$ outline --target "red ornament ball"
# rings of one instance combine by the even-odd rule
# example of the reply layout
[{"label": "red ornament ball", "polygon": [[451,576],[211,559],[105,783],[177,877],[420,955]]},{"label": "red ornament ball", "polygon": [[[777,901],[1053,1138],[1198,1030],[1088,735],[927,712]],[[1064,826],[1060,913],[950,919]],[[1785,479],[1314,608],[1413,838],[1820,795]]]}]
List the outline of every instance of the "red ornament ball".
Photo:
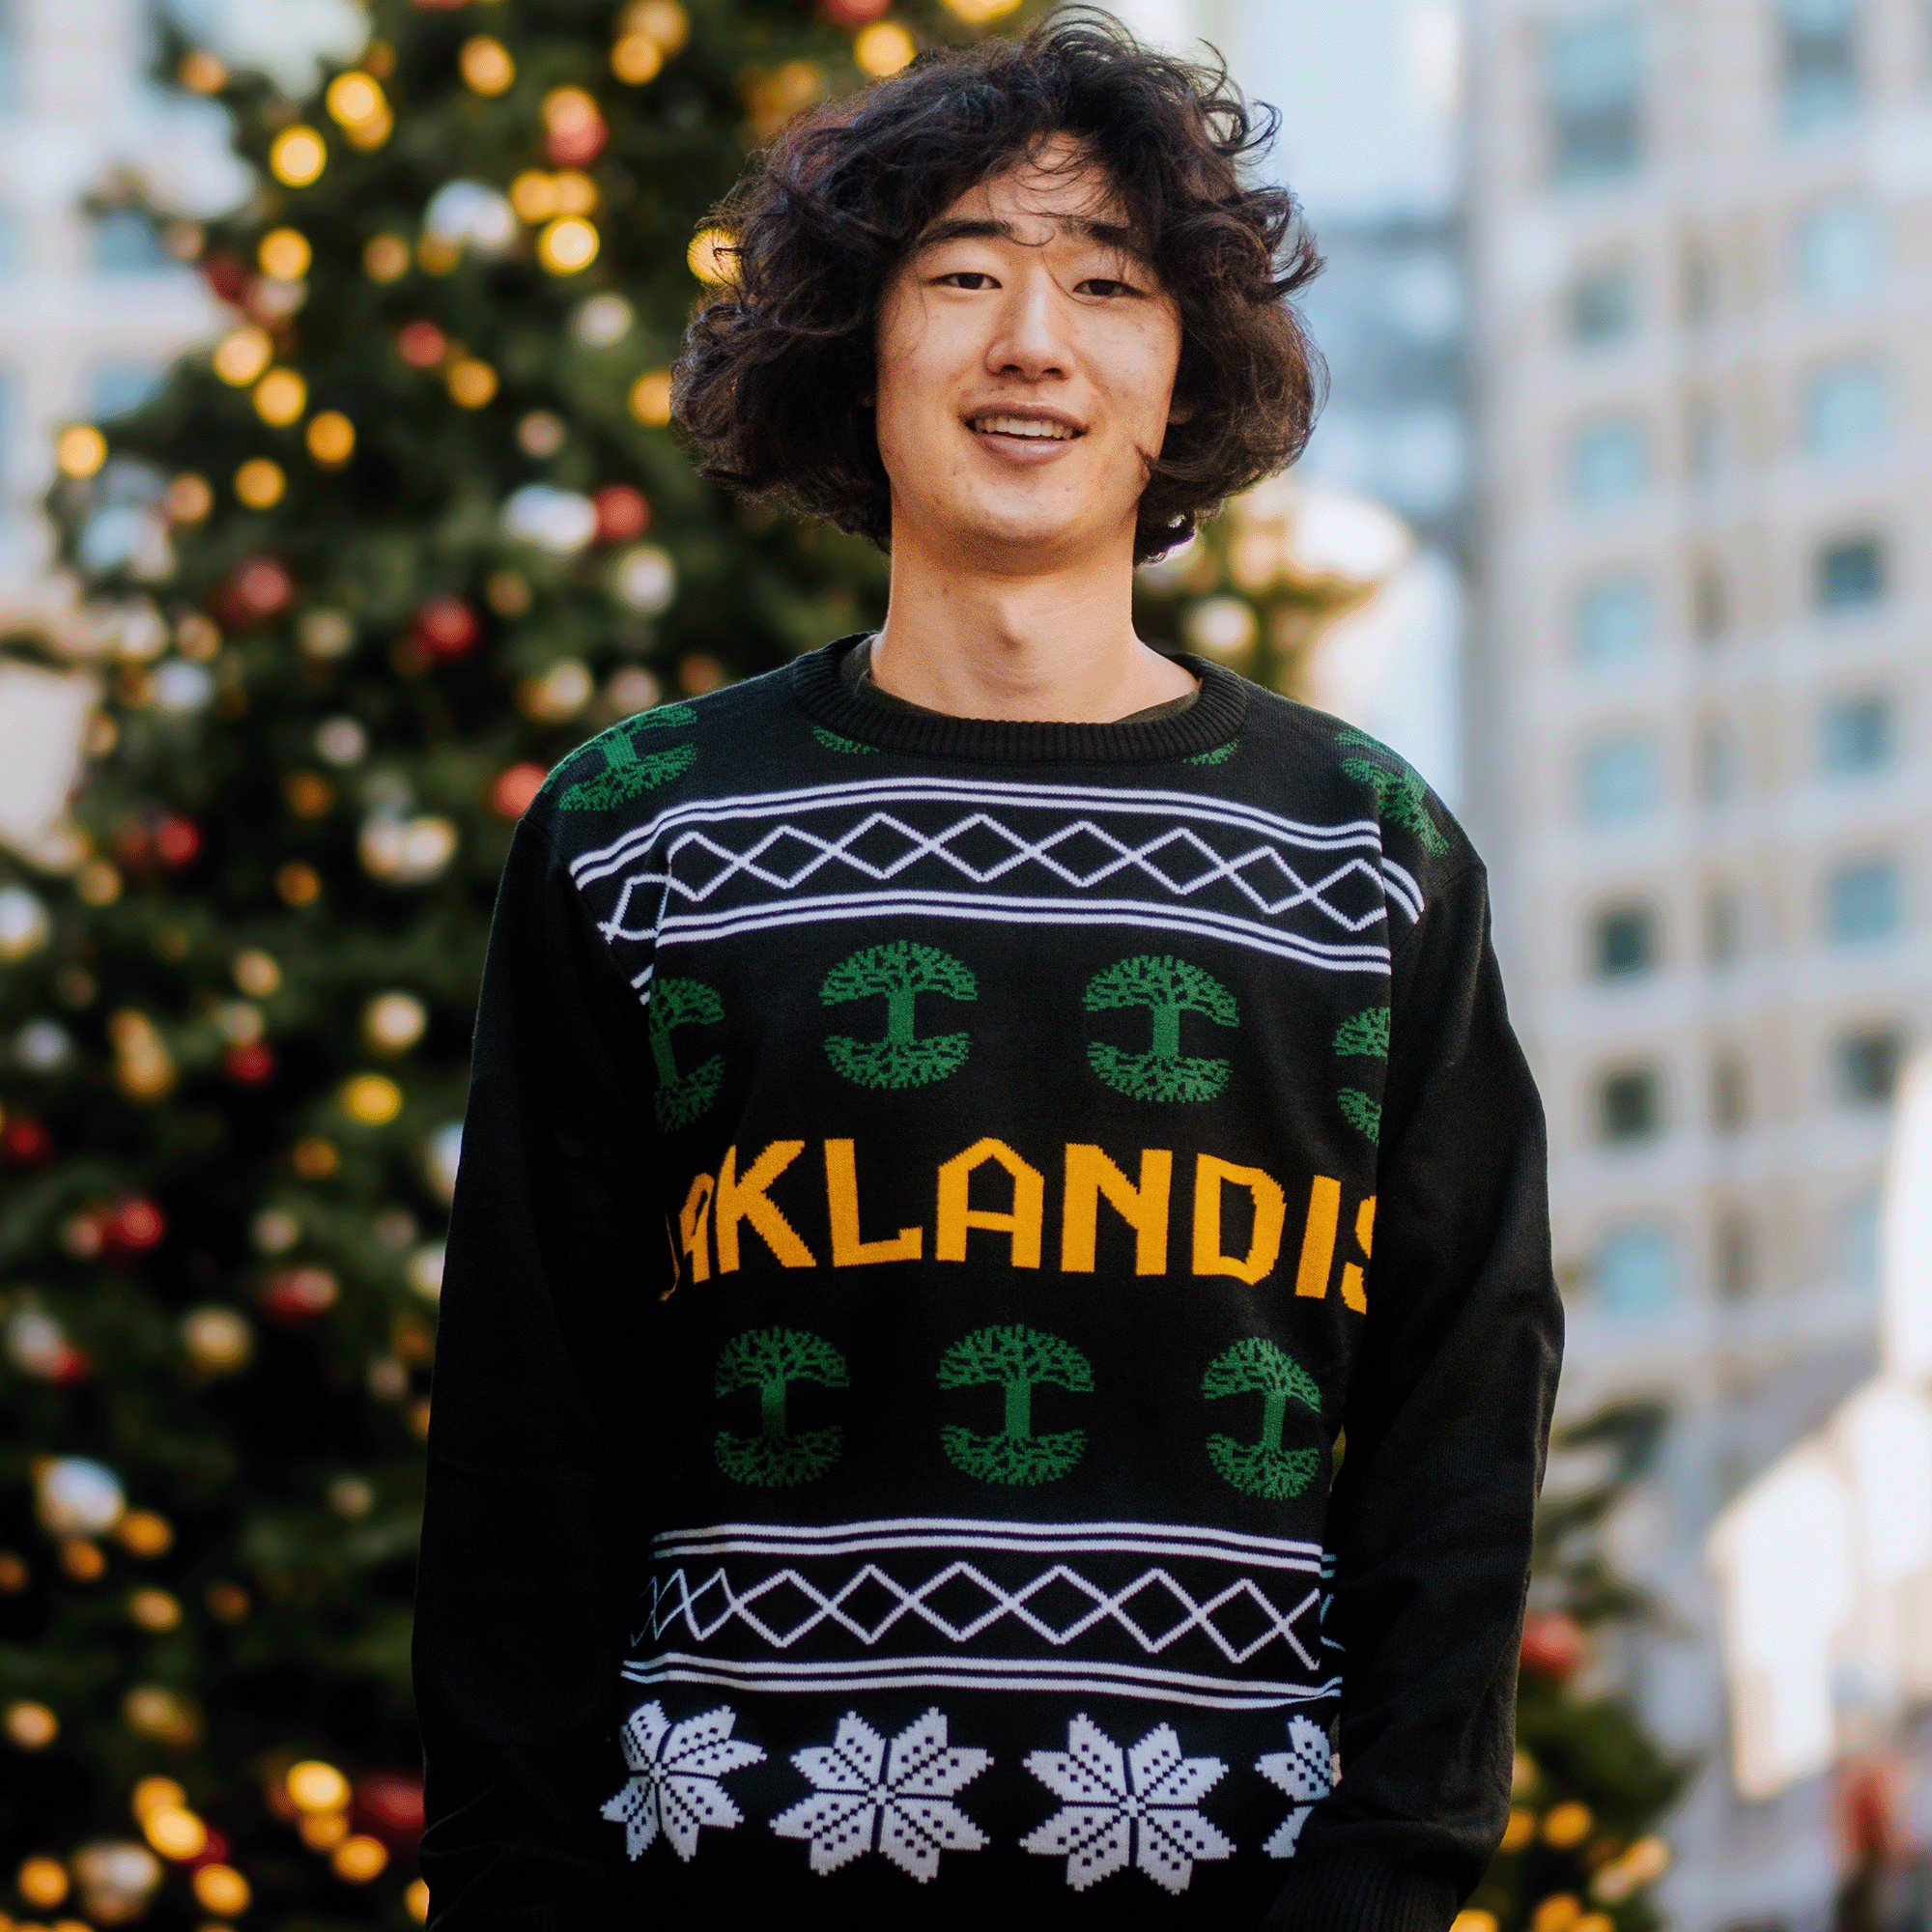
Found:
[{"label": "red ornament ball", "polygon": [[355,1785],[355,1811],[357,1823],[393,1845],[411,1845],[422,1835],[425,1820],[422,1779],[405,1773],[387,1772],[369,1775]]},{"label": "red ornament ball", "polygon": [[300,1325],[318,1319],[333,1306],[339,1295],[339,1285],[333,1273],[320,1267],[306,1266],[278,1271],[267,1278],[258,1296],[267,1315],[287,1325]]},{"label": "red ornament ball", "polygon": [[204,256],[198,267],[213,293],[223,301],[239,305],[245,296],[251,277],[245,266],[233,253],[219,249]]},{"label": "red ornament ball", "polygon": [[490,794],[491,808],[501,817],[512,820],[520,818],[534,801],[547,777],[546,768],[533,762],[523,762],[506,769],[493,782]]},{"label": "red ornament ball", "polygon": [[650,525],[650,505],[641,493],[626,485],[610,485],[598,491],[592,498],[597,514],[597,538],[601,541],[622,541],[640,535]]},{"label": "red ornament ball", "polygon": [[274,1072],[275,1063],[273,1052],[260,1042],[234,1047],[225,1054],[223,1060],[224,1069],[230,1078],[241,1085],[258,1085],[268,1080]]},{"label": "red ornament ball", "polygon": [[478,619],[470,607],[460,598],[442,596],[429,600],[418,611],[415,624],[416,636],[425,649],[435,658],[453,659],[462,656],[475,644],[480,634]]},{"label": "red ornament ball", "polygon": [[822,0],[821,10],[826,17],[836,25],[848,28],[862,27],[879,19],[889,11],[891,0]]},{"label": "red ornament ball", "polygon": [[421,369],[432,369],[441,361],[448,348],[447,338],[436,325],[426,320],[418,320],[404,327],[398,333],[396,344],[399,355],[412,366]]},{"label": "red ornament ball", "polygon": [[101,1217],[100,1232],[103,1248],[108,1252],[138,1253],[154,1247],[165,1236],[167,1226],[165,1217],[154,1203],[138,1196],[128,1196],[119,1201]]},{"label": "red ornament ball", "polygon": [[1588,1643],[1584,1633],[1574,1617],[1560,1609],[1531,1612],[1525,1620],[1520,1649],[1520,1660],[1522,1670],[1553,1682],[1568,1680],[1582,1662]]},{"label": "red ornament ball", "polygon": [[28,1116],[16,1116],[7,1120],[0,1129],[0,1155],[12,1166],[27,1169],[38,1168],[50,1159],[54,1151],[51,1136],[40,1122]]},{"label": "red ornament ball", "polygon": [[177,816],[163,820],[154,834],[153,841],[156,854],[170,868],[187,866],[199,853],[202,841],[198,827],[189,819]]}]

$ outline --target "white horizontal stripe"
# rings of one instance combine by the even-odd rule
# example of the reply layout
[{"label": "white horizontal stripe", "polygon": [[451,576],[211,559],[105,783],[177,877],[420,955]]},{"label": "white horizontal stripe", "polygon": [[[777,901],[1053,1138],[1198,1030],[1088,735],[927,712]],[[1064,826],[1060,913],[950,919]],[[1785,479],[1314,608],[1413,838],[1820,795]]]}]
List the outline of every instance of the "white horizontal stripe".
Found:
[{"label": "white horizontal stripe", "polygon": [[[1226,915],[1127,901],[1094,904],[933,894],[894,893],[785,901],[728,914],[668,918],[657,935],[660,947],[674,943],[694,945],[736,934],[829,921],[922,916],[994,923],[1134,926],[1212,938],[1338,972],[1385,974],[1391,957],[1387,946],[1366,943],[1348,945],[1312,940]],[[608,939],[638,942],[653,938],[653,929],[626,930],[612,922],[598,926]]]},{"label": "white horizontal stripe", "polygon": [[982,1659],[967,1662],[942,1658],[904,1659],[894,1662],[810,1663],[740,1662],[668,1652],[654,1659],[624,1663],[620,1677],[633,1683],[692,1682],[780,1693],[889,1690],[909,1687],[1113,1695],[1219,1709],[1266,1709],[1331,1696],[1341,1690],[1339,1677],[1318,1684],[1226,1679],[1135,1666]]},{"label": "white horizontal stripe", "polygon": [[1238,804],[1208,800],[1188,792],[898,779],[683,801],[604,847],[581,854],[569,864],[572,876],[582,886],[610,875],[673,827],[696,822],[725,823],[777,815],[787,811],[838,810],[875,804],[1001,804],[1035,810],[1079,809],[1215,823],[1265,834],[1302,850],[1380,850],[1380,827],[1371,818],[1325,826],[1307,824]]},{"label": "white horizontal stripe", "polygon": [[1419,882],[1401,865],[1384,854],[1381,860],[1381,868],[1392,893],[1413,923],[1420,920],[1426,902]]}]

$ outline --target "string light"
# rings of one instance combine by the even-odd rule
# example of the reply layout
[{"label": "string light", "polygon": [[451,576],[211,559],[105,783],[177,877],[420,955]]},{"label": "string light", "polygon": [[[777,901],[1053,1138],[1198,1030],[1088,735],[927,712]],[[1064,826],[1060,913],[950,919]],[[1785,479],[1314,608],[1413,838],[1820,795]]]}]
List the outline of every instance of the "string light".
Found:
[{"label": "string light", "polygon": [[251,1889],[242,1874],[231,1866],[221,1863],[209,1863],[199,1867],[194,1874],[193,1889],[197,1901],[205,1910],[230,1917],[238,1916],[246,1911],[252,1900]]},{"label": "string light", "polygon": [[881,21],[864,29],[855,39],[854,59],[861,70],[873,77],[883,78],[899,71],[911,63],[917,51],[914,42],[904,28],[894,22]]},{"label": "string light", "polygon": [[498,378],[489,364],[475,358],[465,358],[453,363],[446,378],[449,395],[460,407],[472,410],[483,408],[496,396],[498,386]]},{"label": "string light", "polygon": [[311,1813],[338,1811],[346,1807],[350,1795],[348,1780],[333,1765],[320,1760],[304,1760],[293,1765],[285,1775],[284,1785],[289,1800],[298,1810]]},{"label": "string light", "polygon": [[298,124],[282,130],[271,146],[270,159],[270,170],[285,185],[304,188],[321,176],[327,163],[327,149],[321,137],[312,128]]},{"label": "string light", "polygon": [[264,329],[252,325],[232,331],[217,345],[211,361],[215,373],[224,383],[238,387],[246,386],[255,382],[271,360],[273,350],[272,340]]},{"label": "string light", "polygon": [[106,441],[100,431],[91,425],[75,425],[61,433],[54,445],[56,463],[62,474],[76,479],[83,479],[96,473],[104,464],[107,453]]},{"label": "string light", "polygon": [[298,420],[306,409],[307,392],[305,380],[295,371],[282,368],[272,370],[256,385],[253,398],[257,413],[271,426],[285,427]]},{"label": "string light", "polygon": [[554,274],[561,275],[579,272],[589,266],[599,253],[600,240],[597,228],[580,216],[560,216],[545,226],[537,244],[538,257],[545,269]]},{"label": "string light", "polygon": [[709,228],[698,232],[687,250],[687,263],[694,276],[709,285],[721,285],[729,279],[728,264],[733,254],[733,239],[725,230]]},{"label": "string light", "polygon": [[629,394],[629,408],[634,417],[645,426],[662,427],[668,424],[671,415],[672,383],[668,370],[658,369],[646,372],[638,378]]},{"label": "string light", "polygon": [[373,238],[365,246],[363,257],[364,271],[371,279],[381,283],[389,283],[401,278],[408,270],[411,259],[410,246],[402,237],[392,234],[384,234]]},{"label": "string light", "polygon": [[258,458],[243,463],[235,473],[234,488],[238,499],[250,509],[267,510],[280,500],[286,490],[286,477],[280,467],[270,460]]},{"label": "string light", "polygon": [[366,1125],[379,1126],[393,1121],[403,1108],[403,1094],[395,1082],[382,1075],[364,1074],[353,1078],[345,1084],[340,1093],[340,1104],[353,1119]]},{"label": "string light", "polygon": [[278,280],[297,281],[306,274],[312,260],[312,251],[309,242],[298,231],[289,227],[279,227],[268,232],[258,246],[257,260],[264,273]]},{"label": "string light", "polygon": [[459,54],[459,69],[467,85],[477,95],[489,98],[502,95],[514,82],[517,73],[514,60],[499,41],[488,36],[475,36],[465,43]]},{"label": "string light", "polygon": [[305,439],[310,455],[319,466],[328,469],[338,468],[347,463],[354,451],[355,440],[355,431],[350,419],[340,412],[328,411],[320,413],[309,423]]}]

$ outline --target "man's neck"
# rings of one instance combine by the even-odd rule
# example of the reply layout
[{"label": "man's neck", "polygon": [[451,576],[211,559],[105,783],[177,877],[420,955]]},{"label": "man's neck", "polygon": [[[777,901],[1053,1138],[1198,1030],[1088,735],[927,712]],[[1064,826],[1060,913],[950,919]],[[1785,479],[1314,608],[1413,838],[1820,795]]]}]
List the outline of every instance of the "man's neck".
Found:
[{"label": "man's neck", "polygon": [[916,540],[901,545],[895,532],[888,619],[872,647],[869,672],[881,690],[915,704],[961,718],[1107,724],[1192,692],[1196,682],[1182,668],[1142,644],[1133,628],[1131,553],[1087,557],[1066,566],[1009,574],[965,571],[936,563]]}]

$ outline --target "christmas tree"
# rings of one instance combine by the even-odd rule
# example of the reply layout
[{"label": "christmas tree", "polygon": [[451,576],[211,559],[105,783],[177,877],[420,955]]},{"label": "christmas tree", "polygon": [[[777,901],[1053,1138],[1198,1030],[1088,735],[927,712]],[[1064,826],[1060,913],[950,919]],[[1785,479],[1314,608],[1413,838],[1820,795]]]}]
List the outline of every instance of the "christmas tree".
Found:
[{"label": "christmas tree", "polygon": [[1547,1492],[1539,1515],[1530,1604],[1522,1641],[1512,1811],[1501,1850],[1453,1932],[1657,1932],[1662,1922],[1647,1889],[1669,1865],[1669,1849],[1656,1828],[1682,1789],[1688,1769],[1663,1755],[1626,1698],[1587,1688],[1592,1650],[1617,1632],[1640,1629],[1657,1615],[1648,1598],[1618,1577],[1605,1555],[1602,1533],[1608,1517],[1649,1470],[1667,1418],[1651,1404],[1616,1406],[1555,1434],[1552,1465],[1584,1463],[1584,1480]]},{"label": "christmas tree", "polygon": [[[0,1523],[0,1828],[17,1913],[67,1923],[405,1925],[427,1909],[410,1856],[422,1817],[406,1659],[443,1219],[458,1152],[469,1024],[495,884],[515,821],[555,762],[595,728],[641,713],[582,784],[642,787],[657,768],[650,724],[695,695],[879,618],[884,560],[857,541],[740,507],[698,480],[669,432],[669,368],[690,305],[724,265],[704,218],[759,142],[800,108],[902,67],[922,45],[1019,18],[1012,0],[374,0],[367,48],[300,102],[184,44],[165,55],[178,84],[223,101],[260,185],[244,208],[204,229],[154,210],[167,246],[233,308],[232,328],[131,417],[65,431],[51,510],[86,594],[105,685],[67,874],[0,869],[0,1254],[5,1523]],[[719,1366],[775,1391],[762,1456],[814,1454],[783,1422],[784,1378],[843,1373],[814,1337],[774,1334],[770,1360]],[[884,962],[851,993],[895,997],[904,963]]]}]

